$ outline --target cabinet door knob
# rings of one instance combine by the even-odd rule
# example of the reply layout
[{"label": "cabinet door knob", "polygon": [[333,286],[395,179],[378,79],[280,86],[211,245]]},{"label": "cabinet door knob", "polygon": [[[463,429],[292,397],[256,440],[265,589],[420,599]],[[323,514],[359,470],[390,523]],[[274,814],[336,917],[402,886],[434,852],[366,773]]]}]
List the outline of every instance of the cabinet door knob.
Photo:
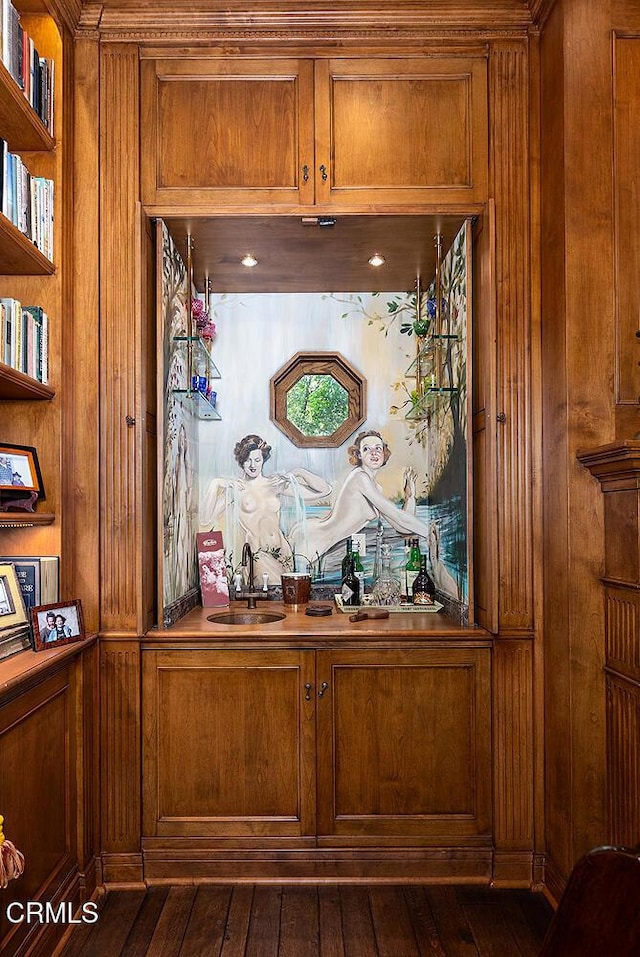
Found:
[{"label": "cabinet door knob", "polygon": [[318,692],[318,697],[322,698],[329,687],[329,683],[325,681],[321,684],[320,690]]},{"label": "cabinet door knob", "polygon": [[328,177],[327,167],[323,164],[319,167],[320,174],[321,172],[321,177],[323,181],[326,181]]},{"label": "cabinet door knob", "polygon": [[311,692],[313,685],[309,682],[305,683],[305,698],[306,702],[311,700],[311,696],[310,692]]},{"label": "cabinet door knob", "polygon": [[308,182],[309,178],[309,166],[305,164],[305,165],[302,166],[303,182]]}]

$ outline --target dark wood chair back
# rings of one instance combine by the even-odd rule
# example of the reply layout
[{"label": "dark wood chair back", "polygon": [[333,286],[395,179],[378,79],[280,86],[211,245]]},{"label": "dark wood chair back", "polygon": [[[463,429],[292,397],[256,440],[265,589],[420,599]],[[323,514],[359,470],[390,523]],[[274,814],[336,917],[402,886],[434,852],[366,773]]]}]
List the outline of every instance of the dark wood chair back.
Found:
[{"label": "dark wood chair back", "polygon": [[544,941],[539,957],[640,957],[640,846],[633,849],[614,847],[598,847],[589,852],[575,865]]}]

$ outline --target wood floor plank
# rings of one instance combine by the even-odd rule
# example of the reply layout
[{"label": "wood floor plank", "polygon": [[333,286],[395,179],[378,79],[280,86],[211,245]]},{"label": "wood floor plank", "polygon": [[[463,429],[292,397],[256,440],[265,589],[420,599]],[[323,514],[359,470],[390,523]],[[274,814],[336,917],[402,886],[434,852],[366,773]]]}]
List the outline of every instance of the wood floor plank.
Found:
[{"label": "wood floor plank", "polygon": [[169,892],[169,887],[160,885],[149,887],[135,922],[125,942],[122,952],[120,957],[146,957],[152,937]]},{"label": "wood floor plank", "polygon": [[247,940],[254,890],[253,885],[238,885],[233,888],[223,945],[220,957],[245,957]]},{"label": "wood floor plank", "polygon": [[340,886],[340,893],[344,948],[346,957],[379,957],[376,944],[372,921],[367,886]]},{"label": "wood floor plank", "polygon": [[402,887],[396,886],[375,885],[369,888],[370,907],[379,957],[420,957],[417,943]]},{"label": "wood floor plank", "polygon": [[522,957],[522,952],[503,914],[501,907],[484,903],[463,905],[463,909],[470,925],[479,954],[483,957]]},{"label": "wood floor plank", "polygon": [[196,892],[196,886],[177,886],[170,888],[147,952],[147,957],[178,957],[195,898]]},{"label": "wood floor plank", "polygon": [[64,949],[61,957],[103,957],[107,954],[111,957],[120,957],[126,939],[136,919],[145,898],[145,890],[138,891],[113,891],[108,893],[97,923],[93,925],[78,925]]},{"label": "wood floor plank", "polygon": [[231,897],[231,887],[220,885],[203,885],[198,888],[185,932],[179,957],[219,957],[224,940]]},{"label": "wood floor plank", "polygon": [[283,890],[280,932],[280,945],[277,957],[319,957],[319,932],[318,899],[316,887],[307,885],[286,885]]},{"label": "wood floor plank", "polygon": [[278,885],[259,885],[255,887],[247,938],[246,953],[245,957],[278,957],[282,899],[282,887]]},{"label": "wood floor plank", "polygon": [[424,887],[408,885],[404,888],[404,892],[410,918],[418,947],[420,957],[447,957],[443,948],[440,938]]},{"label": "wood floor plank", "polygon": [[318,890],[318,912],[320,943],[320,957],[345,957],[339,889],[335,886],[329,885],[319,885]]},{"label": "wood floor plank", "polygon": [[544,933],[541,937],[534,931],[528,920],[528,916],[521,906],[521,898],[513,893],[506,893],[501,900],[501,910],[510,929],[517,942],[523,957],[538,957]]},{"label": "wood floor plank", "polygon": [[426,887],[426,895],[429,902],[440,937],[443,948],[447,957],[478,957],[478,950],[474,942],[474,938],[464,913],[458,901],[454,886],[434,886]]}]

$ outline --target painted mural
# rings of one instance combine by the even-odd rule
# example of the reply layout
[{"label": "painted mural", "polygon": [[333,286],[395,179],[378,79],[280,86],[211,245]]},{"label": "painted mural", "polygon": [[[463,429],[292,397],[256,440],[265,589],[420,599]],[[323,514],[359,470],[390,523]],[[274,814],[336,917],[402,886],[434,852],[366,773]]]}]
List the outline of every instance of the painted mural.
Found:
[{"label": "painted mural", "polygon": [[[443,331],[437,366],[438,386],[426,399],[416,389],[415,293],[339,294],[212,294],[211,317],[217,330],[213,357],[222,377],[217,384],[220,421],[200,423],[198,437],[199,473],[199,528],[222,530],[230,578],[239,568],[243,543],[249,540],[256,555],[256,583],[276,584],[283,569],[310,566],[316,582],[338,584],[346,536],[358,532],[361,536],[361,555],[367,580],[371,583],[377,541],[390,544],[397,569],[406,562],[406,537],[419,536],[422,551],[428,550],[439,590],[462,604],[468,600],[467,548],[466,343],[467,232],[463,229],[445,258],[442,269]],[[299,351],[339,351],[367,381],[367,415],[364,424],[338,448],[297,448],[270,420],[269,379]],[[425,292],[421,305],[428,314],[434,291]]]},{"label": "painted mural", "polygon": [[185,265],[163,222],[161,226],[162,262],[160,295],[163,335],[162,343],[164,384],[163,475],[162,498],[163,528],[163,609],[172,606],[199,585],[195,543],[198,529],[198,487],[197,483],[198,439],[197,421],[183,405],[175,390],[184,389],[188,381],[187,353],[185,347],[175,340],[176,336],[186,335],[188,322],[187,295],[188,288]]}]

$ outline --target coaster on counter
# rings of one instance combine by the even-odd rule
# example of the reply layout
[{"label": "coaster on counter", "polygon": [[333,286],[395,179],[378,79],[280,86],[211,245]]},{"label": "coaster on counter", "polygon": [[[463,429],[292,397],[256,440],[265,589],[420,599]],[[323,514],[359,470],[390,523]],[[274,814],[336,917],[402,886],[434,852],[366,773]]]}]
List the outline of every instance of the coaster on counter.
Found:
[{"label": "coaster on counter", "polygon": [[312,617],[322,617],[331,615],[333,611],[332,605],[323,604],[321,605],[308,605],[305,611],[305,615]]}]

